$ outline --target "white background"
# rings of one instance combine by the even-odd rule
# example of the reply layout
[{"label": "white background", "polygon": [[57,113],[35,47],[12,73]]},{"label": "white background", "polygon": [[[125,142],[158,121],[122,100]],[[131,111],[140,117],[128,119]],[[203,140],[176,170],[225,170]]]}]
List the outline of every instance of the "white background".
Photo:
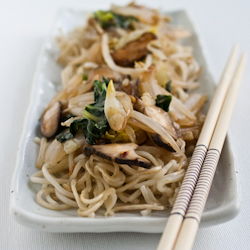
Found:
[{"label": "white background", "polygon": [[[45,0],[41,1],[21,0],[0,0],[0,138],[0,249],[92,249],[123,250],[128,249],[132,250],[141,249],[147,250],[156,248],[160,238],[160,234],[119,233],[97,234],[68,234],[42,233],[17,225],[9,215],[10,183],[15,164],[17,148],[21,133],[25,114],[28,106],[32,81],[41,47],[47,36],[57,13],[58,9],[65,7],[84,10],[93,10],[107,8],[111,1],[98,0],[87,1]],[[185,0],[165,1],[156,0],[152,1],[142,1],[138,3],[145,3],[151,6],[158,6],[164,10],[186,9],[195,25],[204,46],[205,55],[214,78],[217,82],[231,48],[235,41],[239,43],[242,51],[246,51],[250,57],[250,0],[214,0],[204,1]],[[250,202],[249,194],[250,188],[249,180],[250,156],[249,146],[250,134],[249,117],[250,97],[250,73],[248,60],[245,74],[229,128],[229,134],[231,141],[241,189],[242,208],[240,214],[233,220],[218,226],[199,230],[194,247],[194,249],[223,249],[227,250],[250,249],[250,214],[249,210]],[[124,4],[128,1],[116,1],[111,2]]]}]

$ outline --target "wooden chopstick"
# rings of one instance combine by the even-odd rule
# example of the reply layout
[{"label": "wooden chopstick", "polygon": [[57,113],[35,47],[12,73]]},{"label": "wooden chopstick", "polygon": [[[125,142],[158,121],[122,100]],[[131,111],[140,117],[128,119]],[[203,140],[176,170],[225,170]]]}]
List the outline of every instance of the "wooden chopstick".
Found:
[{"label": "wooden chopstick", "polygon": [[209,147],[199,178],[186,215],[179,234],[174,250],[188,250],[192,249],[194,241],[199,225],[201,218],[206,202],[211,186],[220,155],[224,142],[235,102],[240,84],[242,79],[246,58],[246,54],[243,54],[241,58],[235,73],[233,79],[222,107],[220,115],[211,141]]},{"label": "wooden chopstick", "polygon": [[159,244],[157,250],[172,250],[173,247],[180,229],[190,201],[196,184],[198,179],[199,173],[205,157],[216,123],[227,91],[232,77],[232,74],[235,63],[238,50],[238,46],[236,44],[233,48],[224,70],[216,90],[208,112],[207,117],[204,124],[200,135],[195,148],[189,165],[178,195],[173,208],[170,215]]}]

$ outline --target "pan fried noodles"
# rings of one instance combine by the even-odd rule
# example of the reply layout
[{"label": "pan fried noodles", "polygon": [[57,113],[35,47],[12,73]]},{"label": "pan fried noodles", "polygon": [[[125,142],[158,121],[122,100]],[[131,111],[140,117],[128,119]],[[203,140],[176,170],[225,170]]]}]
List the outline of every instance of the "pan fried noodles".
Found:
[{"label": "pan fried noodles", "polygon": [[148,215],[154,210],[161,210],[173,206],[205,117],[201,112],[207,96],[191,92],[199,87],[198,79],[201,68],[193,57],[192,48],[179,45],[178,41],[189,36],[189,32],[172,26],[168,17],[160,15],[157,11],[132,3],[125,7],[112,5],[110,11],[97,11],[89,18],[85,27],[79,27],[67,34],[63,34],[55,40],[60,50],[58,61],[63,67],[62,74],[62,89],[50,102],[40,119],[42,138],[34,139],[41,146],[35,167],[40,170],[31,177],[32,182],[42,184],[41,189],[37,194],[37,202],[43,207],[54,210],[77,208],[79,216],[94,217],[96,213],[113,216],[116,212],[139,210],[142,215]]}]

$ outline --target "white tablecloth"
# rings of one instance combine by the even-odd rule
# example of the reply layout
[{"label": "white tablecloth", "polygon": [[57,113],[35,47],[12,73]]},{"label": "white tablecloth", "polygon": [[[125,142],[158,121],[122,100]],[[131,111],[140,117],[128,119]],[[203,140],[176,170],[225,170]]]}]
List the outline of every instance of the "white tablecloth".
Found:
[{"label": "white tablecloth", "polygon": [[[111,1],[94,0],[80,1],[52,0],[35,1],[27,0],[13,0],[5,1],[1,0],[0,5],[0,100],[1,104],[0,139],[0,196],[1,200],[0,207],[1,218],[0,227],[0,249],[105,249],[109,250],[142,249],[147,250],[155,249],[160,239],[161,234],[118,233],[98,234],[62,234],[42,233],[20,226],[9,217],[9,209],[10,183],[16,160],[16,153],[26,111],[29,101],[32,80],[41,47],[49,32],[58,9],[65,7],[88,10],[107,8]],[[155,0],[146,2],[150,5],[160,6],[163,10],[186,9],[196,25],[205,50],[210,69],[216,81],[218,80],[232,45],[236,42],[240,43],[241,48],[250,55],[250,1],[239,0],[181,1],[165,1]],[[249,209],[250,201],[249,196],[250,184],[249,164],[250,160],[249,145],[250,134],[249,123],[250,119],[248,107],[250,106],[249,61],[247,67],[229,128],[229,133],[235,158],[241,190],[242,206],[240,214],[233,220],[218,226],[199,230],[194,247],[194,249],[223,249],[227,250],[250,249],[250,216]],[[126,1],[118,1],[113,2],[125,4]]]}]

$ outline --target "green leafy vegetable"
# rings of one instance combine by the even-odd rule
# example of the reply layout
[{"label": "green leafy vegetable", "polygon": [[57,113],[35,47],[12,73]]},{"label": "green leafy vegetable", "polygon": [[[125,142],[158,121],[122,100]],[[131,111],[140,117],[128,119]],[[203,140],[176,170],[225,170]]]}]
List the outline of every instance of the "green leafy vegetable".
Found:
[{"label": "green leafy vegetable", "polygon": [[120,27],[126,29],[130,28],[132,21],[138,21],[138,19],[132,16],[125,16],[117,14],[111,11],[98,11],[94,13],[94,16],[96,20],[104,30],[110,27]]},{"label": "green leafy vegetable", "polygon": [[92,145],[96,143],[96,141],[100,139],[105,133],[110,128],[104,112],[104,106],[106,95],[107,88],[106,83],[96,80],[94,83],[94,98],[95,102],[93,104],[87,105],[83,112],[83,119],[78,119],[71,122],[70,129],[70,133],[61,133],[55,138],[62,143],[63,142],[71,138],[76,134],[79,129],[82,129],[86,140],[88,144]]},{"label": "green leafy vegetable", "polygon": [[168,92],[171,92],[172,87],[171,86],[171,81],[172,83],[171,79],[170,81],[166,83],[166,87],[165,87]]},{"label": "green leafy vegetable", "polygon": [[172,96],[170,95],[157,95],[156,102],[156,106],[160,107],[161,108],[167,112],[169,111],[169,106],[171,102],[172,98]]},{"label": "green leafy vegetable", "polygon": [[106,86],[107,88],[110,81],[110,79],[109,78],[105,78],[103,75],[103,82],[106,83]]},{"label": "green leafy vegetable", "polygon": [[57,135],[56,138],[58,141],[62,143],[67,140],[73,138],[73,134],[69,133],[61,133]]},{"label": "green leafy vegetable", "polygon": [[111,130],[105,132],[104,138],[109,140],[113,143],[124,142],[122,143],[127,142],[131,142],[131,141],[128,135],[125,130],[121,131],[122,132],[117,132],[112,129],[109,129]]},{"label": "green leafy vegetable", "polygon": [[88,79],[88,78],[86,74],[83,74],[83,78],[81,79],[86,80]]}]

